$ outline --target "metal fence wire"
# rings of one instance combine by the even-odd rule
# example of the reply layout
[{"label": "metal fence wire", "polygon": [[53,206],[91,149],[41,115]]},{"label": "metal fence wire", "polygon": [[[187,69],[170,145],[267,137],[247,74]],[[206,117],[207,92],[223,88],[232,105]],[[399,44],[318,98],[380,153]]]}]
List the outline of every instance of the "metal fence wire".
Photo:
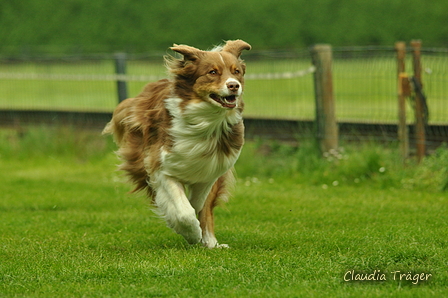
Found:
[{"label": "metal fence wire", "polygon": [[[137,95],[146,83],[167,77],[162,56],[166,53],[154,55],[126,55],[125,74],[121,73],[117,74],[115,66],[116,55],[83,56],[77,55],[53,57],[0,57],[0,109],[5,116],[7,113],[55,111],[94,113],[111,113],[118,102],[117,95],[117,81],[127,81],[127,93],[129,97]],[[395,126],[398,120],[397,87],[397,68],[396,53],[394,47],[356,47],[354,48],[333,48],[333,67],[332,65],[336,117],[341,126],[352,124],[351,128],[355,127],[360,136],[369,134],[369,125]],[[312,64],[309,49],[301,50],[253,52],[243,53],[247,65],[246,84],[244,97],[246,104],[245,117],[251,119],[272,120],[270,125],[278,125],[279,121],[312,122],[316,115],[313,76],[314,68]],[[428,49],[422,48],[422,74],[423,91],[427,100],[429,114],[428,129],[436,130],[438,141],[448,141],[448,135],[443,127],[448,125],[448,49]],[[414,110],[411,96],[406,109],[408,123],[412,124],[414,120]],[[406,71],[412,75],[411,55],[406,55]],[[10,117],[4,117],[0,124],[9,125]]]}]

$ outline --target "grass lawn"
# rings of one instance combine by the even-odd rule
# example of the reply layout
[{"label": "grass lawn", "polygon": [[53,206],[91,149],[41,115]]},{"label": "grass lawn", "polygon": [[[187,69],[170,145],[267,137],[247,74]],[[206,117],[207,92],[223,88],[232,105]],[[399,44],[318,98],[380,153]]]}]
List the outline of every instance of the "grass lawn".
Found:
[{"label": "grass lawn", "polygon": [[[256,143],[248,143],[237,166],[240,177],[232,199],[227,205],[216,209],[216,232],[220,242],[229,244],[231,248],[212,250],[186,244],[183,238],[169,230],[149,209],[149,204],[143,196],[126,194],[131,188],[115,170],[116,158],[109,150],[112,146],[91,142],[93,147],[87,149],[88,158],[75,148],[83,148],[86,138],[79,142],[65,141],[72,149],[62,153],[59,146],[25,148],[30,143],[13,144],[18,140],[4,133],[0,139],[30,154],[22,155],[0,143],[0,218],[0,297],[292,297],[442,297],[448,285],[448,234],[447,213],[448,193],[432,189],[409,188],[380,182],[372,178],[350,183],[342,179],[332,184],[320,180],[268,170],[271,164],[265,162],[266,172],[255,170],[266,156],[259,154]],[[357,274],[373,274],[377,269],[387,281],[353,281]],[[428,280],[405,281],[408,271],[412,279],[428,273]],[[285,154],[287,149],[281,147],[278,152]]]}]

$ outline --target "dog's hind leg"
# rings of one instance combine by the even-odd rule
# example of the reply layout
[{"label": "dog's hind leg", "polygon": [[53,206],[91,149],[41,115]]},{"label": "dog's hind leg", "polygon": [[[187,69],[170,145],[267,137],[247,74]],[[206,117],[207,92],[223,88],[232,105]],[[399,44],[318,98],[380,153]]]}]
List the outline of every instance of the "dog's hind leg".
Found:
[{"label": "dog's hind leg", "polygon": [[190,203],[192,206],[196,211],[196,213],[199,213],[203,208],[206,200],[214,184],[214,182],[212,183],[198,183],[190,185],[190,190],[189,199]]},{"label": "dog's hind leg", "polygon": [[210,192],[201,211],[199,213],[199,217],[200,225],[202,229],[202,241],[203,245],[209,248],[226,248],[230,247],[226,244],[219,244],[215,236],[214,231],[214,217],[213,210],[218,204],[220,199],[222,200],[226,200],[228,195],[227,188],[230,185],[228,184],[233,182],[233,174],[230,169],[229,171],[218,179],[212,187]]},{"label": "dog's hind leg", "polygon": [[185,194],[184,186],[179,182],[161,173],[157,173],[155,178],[152,182],[152,186],[155,191],[155,203],[158,208],[158,212],[164,217],[167,223],[168,227],[172,228],[175,232],[183,236],[189,244],[195,244],[201,241],[202,235],[200,225],[198,220],[196,217],[196,211],[191,205]]},{"label": "dog's hind leg", "polygon": [[210,194],[204,205],[203,209],[200,211],[199,216],[200,223],[202,230],[202,241],[203,245],[209,248],[228,247],[226,244],[219,244],[214,233],[214,217],[213,210],[215,203],[215,199],[212,194]]}]

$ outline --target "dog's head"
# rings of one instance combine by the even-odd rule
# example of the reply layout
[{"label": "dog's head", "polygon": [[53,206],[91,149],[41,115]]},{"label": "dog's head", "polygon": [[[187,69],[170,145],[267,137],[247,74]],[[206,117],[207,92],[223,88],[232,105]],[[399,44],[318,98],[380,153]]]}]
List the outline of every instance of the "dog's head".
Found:
[{"label": "dog's head", "polygon": [[177,94],[183,98],[187,98],[191,100],[201,100],[225,109],[232,109],[240,106],[244,84],[245,64],[240,58],[242,51],[252,49],[249,44],[241,40],[235,40],[233,41],[227,41],[225,45],[218,47],[211,51],[203,51],[187,45],[175,45],[170,49],[183,55],[183,59],[167,59],[167,65],[170,71],[174,74],[176,90]]}]

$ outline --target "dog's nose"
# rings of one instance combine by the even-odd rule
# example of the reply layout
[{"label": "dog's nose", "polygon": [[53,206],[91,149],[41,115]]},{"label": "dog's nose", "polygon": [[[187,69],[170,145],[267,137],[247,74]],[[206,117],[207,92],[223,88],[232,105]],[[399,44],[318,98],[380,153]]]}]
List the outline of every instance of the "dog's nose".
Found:
[{"label": "dog's nose", "polygon": [[234,92],[238,91],[239,87],[240,87],[239,82],[235,81],[229,81],[231,82],[227,82],[227,87],[230,91]]}]

